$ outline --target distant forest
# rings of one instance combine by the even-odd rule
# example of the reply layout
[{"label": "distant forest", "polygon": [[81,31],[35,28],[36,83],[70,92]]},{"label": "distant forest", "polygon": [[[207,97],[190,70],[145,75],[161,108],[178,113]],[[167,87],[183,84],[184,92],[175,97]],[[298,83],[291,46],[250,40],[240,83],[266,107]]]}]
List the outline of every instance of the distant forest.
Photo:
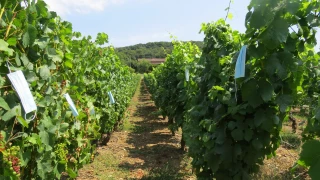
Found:
[{"label": "distant forest", "polygon": [[[165,58],[167,54],[169,54],[172,52],[173,46],[171,42],[151,42],[144,44],[140,44],[124,47],[116,48],[116,52],[120,58],[123,62],[127,62],[136,60],[140,59],[159,58]],[[203,42],[201,41],[190,41],[193,43],[197,45],[201,48],[203,47]]]}]

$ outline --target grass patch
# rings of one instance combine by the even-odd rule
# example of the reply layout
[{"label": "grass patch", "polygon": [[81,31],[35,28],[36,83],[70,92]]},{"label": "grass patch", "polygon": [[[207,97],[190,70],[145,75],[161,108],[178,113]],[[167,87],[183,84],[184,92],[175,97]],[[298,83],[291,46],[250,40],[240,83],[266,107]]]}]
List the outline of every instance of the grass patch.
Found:
[{"label": "grass patch", "polygon": [[119,158],[115,156],[112,152],[103,152],[95,158],[94,162],[90,164],[84,166],[84,170],[85,169],[92,175],[87,175],[87,178],[96,177],[99,179],[108,180],[116,180],[120,179],[117,177],[126,177],[130,174],[129,170],[119,168],[118,166],[120,162]]},{"label": "grass patch", "polygon": [[129,120],[130,119],[125,119],[122,125],[121,130],[124,131],[131,132],[134,128],[134,127]]},{"label": "grass patch", "polygon": [[143,133],[147,131],[147,127],[141,126],[135,126],[134,125],[133,130],[132,132],[138,134],[139,134]]},{"label": "grass patch", "polygon": [[177,172],[177,167],[172,166],[170,163],[166,163],[164,166],[155,168],[149,171],[148,174],[142,177],[142,180],[171,180],[184,179],[186,174],[182,174],[181,172]]},{"label": "grass patch", "polygon": [[301,147],[301,145],[302,141],[300,136],[296,134],[292,133],[282,133],[281,136],[281,140],[282,138],[281,142],[282,146],[283,146],[288,149],[297,149]]}]

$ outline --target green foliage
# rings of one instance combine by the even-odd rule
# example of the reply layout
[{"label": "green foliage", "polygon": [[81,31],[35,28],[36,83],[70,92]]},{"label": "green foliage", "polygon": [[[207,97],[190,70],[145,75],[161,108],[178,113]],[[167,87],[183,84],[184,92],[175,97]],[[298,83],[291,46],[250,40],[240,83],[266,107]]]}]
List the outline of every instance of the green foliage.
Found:
[{"label": "green foliage", "polygon": [[[131,60],[135,60],[147,58],[166,58],[167,54],[171,54],[171,53],[173,49],[173,44],[170,42],[148,42],[150,43],[143,44],[139,44],[131,46],[123,47],[116,48],[116,52],[120,58],[120,59],[125,61],[126,62],[130,61]],[[201,41],[189,41],[192,43],[196,45],[200,48],[202,48],[203,44]]]},{"label": "green foliage", "polygon": [[[22,0],[1,2],[0,20],[2,25],[0,36],[0,67],[1,71],[0,82],[0,167],[0,180],[6,177],[26,179],[60,179],[62,173],[66,173],[72,178],[76,178],[78,169],[90,161],[95,150],[96,143],[103,133],[111,132],[115,125],[123,116],[138,83],[139,76],[132,74],[129,67],[123,66],[112,47],[100,47],[109,40],[105,33],[99,33],[95,41],[91,41],[91,37],[82,37],[80,32],[73,32],[71,23],[62,20],[53,12],[48,11],[47,6],[43,0],[26,4],[26,8],[21,6]],[[6,61],[12,63],[11,70],[22,70],[27,80],[38,107],[38,111],[34,120],[29,122],[24,119],[24,113],[19,99],[6,76],[8,72]],[[79,112],[79,116],[73,117],[68,105],[63,95],[69,92]],[[114,105],[109,103],[108,91],[112,92],[116,101]],[[21,147],[12,155],[8,155],[9,150],[17,146]],[[3,163],[8,161],[12,162],[13,169]]]},{"label": "green foliage", "polygon": [[[250,179],[250,174],[257,172],[265,157],[271,157],[280,144],[280,131],[282,127],[282,122],[287,118],[291,106],[308,102],[310,108],[316,107],[319,89],[318,55],[314,55],[315,37],[316,32],[314,28],[319,26],[319,6],[317,1],[298,0],[286,1],[274,1],[270,0],[260,1],[252,0],[249,6],[245,24],[247,29],[244,35],[232,30],[223,20],[208,24],[203,24],[202,29],[205,35],[203,51],[199,62],[193,65],[194,74],[189,83],[195,83],[184,95],[184,89],[178,89],[184,85],[178,81],[182,73],[172,71],[167,65],[161,65],[151,74],[145,76],[145,80],[156,104],[170,118],[183,114],[183,132],[198,178],[209,179]],[[305,139],[312,139],[319,136],[319,108],[314,108],[310,114],[308,125],[305,131]],[[235,63],[242,45],[247,45],[247,53],[245,69],[246,74],[244,78],[234,79]],[[319,164],[316,160],[310,162],[305,154],[312,153],[315,158],[319,156],[317,151],[311,152],[310,146],[306,144],[303,149],[300,161],[310,168],[309,175],[316,179],[320,176],[316,170]],[[185,95],[177,100],[184,100],[184,106],[180,107],[175,96]],[[186,66],[177,64],[177,69],[182,69]],[[166,78],[162,77],[174,77],[178,78]],[[172,56],[178,53],[173,52]],[[313,145],[317,142],[313,140]],[[298,27],[296,31],[294,27]]]},{"label": "green foliage", "polygon": [[319,179],[320,177],[319,169],[320,167],[320,141],[314,140],[310,140],[306,142],[305,142],[302,148],[302,151],[300,155],[300,159],[298,163],[301,165],[310,167],[309,172],[308,172],[311,178],[314,179]]},{"label": "green foliage", "polygon": [[185,70],[188,69],[191,77],[194,75],[194,66],[199,59],[194,57],[200,57],[200,53],[198,47],[189,42],[190,43],[186,43],[175,41],[173,41],[174,48],[171,54],[167,56],[166,61],[155,69],[151,75],[145,75],[145,82],[148,87],[154,101],[157,107],[160,108],[164,116],[168,116],[173,121],[170,127],[172,131],[176,131],[180,127],[182,127],[184,120],[184,115],[186,103],[188,102],[188,97],[189,91],[195,83],[186,81]]},{"label": "green foliage", "polygon": [[143,74],[144,73],[148,73],[152,71],[153,66],[150,62],[150,61],[143,59],[142,60],[136,61],[130,61],[130,65],[134,70],[135,68],[136,72]]}]

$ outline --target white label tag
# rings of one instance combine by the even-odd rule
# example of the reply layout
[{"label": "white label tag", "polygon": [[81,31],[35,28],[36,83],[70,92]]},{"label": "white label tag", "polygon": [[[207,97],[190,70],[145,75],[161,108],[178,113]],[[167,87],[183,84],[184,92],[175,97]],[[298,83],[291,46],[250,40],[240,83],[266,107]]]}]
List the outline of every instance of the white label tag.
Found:
[{"label": "white label tag", "polygon": [[25,112],[27,114],[33,111],[37,111],[37,107],[32,94],[30,90],[29,86],[21,70],[15,72],[7,74],[7,75],[11,82],[20,99]]},{"label": "white label tag", "polygon": [[68,93],[64,94],[64,96],[69,104],[69,106],[74,116],[78,116],[79,114],[73,102]]},{"label": "white label tag", "polygon": [[189,80],[189,69],[187,67],[185,70],[185,76],[187,83]]},{"label": "white label tag", "polygon": [[115,102],[115,101],[111,92],[108,92],[108,93],[110,100],[111,104],[114,104]]}]

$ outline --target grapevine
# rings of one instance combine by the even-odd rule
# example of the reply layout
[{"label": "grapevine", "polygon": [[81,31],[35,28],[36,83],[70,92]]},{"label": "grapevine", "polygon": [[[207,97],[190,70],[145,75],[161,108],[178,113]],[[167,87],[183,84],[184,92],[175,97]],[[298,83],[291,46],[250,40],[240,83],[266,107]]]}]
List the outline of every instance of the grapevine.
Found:
[{"label": "grapevine", "polygon": [[[169,126],[174,136],[174,132],[178,130],[178,128],[182,127],[184,120],[184,115],[186,103],[188,102],[188,89],[192,84],[194,82],[187,82],[185,74],[187,70],[189,75],[193,76],[194,65],[198,60],[198,58],[194,58],[200,56],[199,48],[191,43],[184,43],[177,41],[173,41],[174,48],[172,54],[168,55],[164,64],[159,66],[153,73],[152,75],[145,75],[145,81],[150,91],[153,95],[152,97],[156,104],[165,116],[168,116],[169,122]],[[184,149],[184,141],[182,138],[181,144],[181,148]]]},{"label": "grapevine", "polygon": [[[198,178],[211,179],[250,179],[251,175],[257,172],[265,157],[273,157],[280,143],[280,134],[282,123],[289,117],[290,107],[295,106],[299,103],[304,102],[304,97],[315,103],[314,97],[318,95],[318,90],[310,91],[311,86],[317,87],[318,79],[308,79],[310,73],[315,77],[313,66],[319,66],[314,57],[313,49],[316,43],[315,36],[316,32],[315,27],[319,26],[318,14],[319,8],[317,1],[275,1],[267,0],[265,1],[251,1],[248,7],[245,24],[247,29],[245,35],[233,30],[222,19],[214,23],[203,24],[202,29],[205,35],[203,52],[196,66],[196,73],[193,81],[197,83],[192,90],[184,97],[187,101],[184,113],[183,133],[189,148],[189,154],[193,159],[192,165],[196,170]],[[245,77],[234,79],[234,71],[239,51],[243,45],[247,46],[245,72]],[[156,97],[164,95],[152,86],[159,87],[157,73],[165,73],[166,69],[158,67],[153,74],[148,76],[147,83],[157,105]],[[317,116],[310,118],[306,131],[306,136],[314,138],[318,131],[318,120]],[[305,161],[305,165],[318,163]],[[173,88],[168,91],[178,94]],[[170,109],[178,108],[174,106]],[[315,110],[312,114],[317,114]]]},{"label": "grapevine", "polygon": [[[94,41],[91,36],[85,37],[79,32],[73,32],[71,23],[63,20],[54,12],[48,10],[44,0],[32,1],[12,0],[14,1],[1,1],[0,19],[1,23],[0,36],[0,119],[1,144],[0,149],[0,161],[1,165],[5,162],[13,162],[11,171],[9,166],[0,170],[0,179],[7,177],[9,172],[15,172],[23,179],[60,179],[62,174],[66,174],[71,178],[76,178],[78,169],[92,160],[92,155],[102,134],[110,133],[122,118],[139,81],[139,76],[132,73],[129,67],[123,66],[114,51],[113,47],[101,47],[109,41],[106,33],[99,33]],[[22,70],[37,105],[37,111],[35,119],[31,121],[26,121],[20,100],[7,77],[9,70],[13,71]],[[70,95],[80,116],[74,117],[64,96],[67,92]],[[11,156],[5,155],[9,148],[20,146],[18,153]],[[116,100],[116,104],[111,104],[107,94],[111,90]],[[27,119],[31,119],[31,115],[27,115]]]}]

